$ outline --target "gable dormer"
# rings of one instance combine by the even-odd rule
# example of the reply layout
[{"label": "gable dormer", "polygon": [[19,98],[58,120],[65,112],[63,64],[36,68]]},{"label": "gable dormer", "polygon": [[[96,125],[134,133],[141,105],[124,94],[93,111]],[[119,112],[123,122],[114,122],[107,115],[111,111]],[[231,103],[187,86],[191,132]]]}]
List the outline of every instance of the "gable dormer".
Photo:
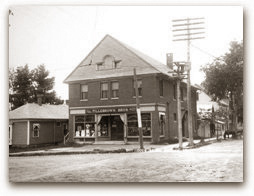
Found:
[{"label": "gable dormer", "polygon": [[96,70],[101,71],[99,70],[104,70],[115,69],[120,68],[121,64],[121,60],[116,60],[114,56],[110,55],[106,55],[103,57],[103,61],[99,62],[96,62]]}]

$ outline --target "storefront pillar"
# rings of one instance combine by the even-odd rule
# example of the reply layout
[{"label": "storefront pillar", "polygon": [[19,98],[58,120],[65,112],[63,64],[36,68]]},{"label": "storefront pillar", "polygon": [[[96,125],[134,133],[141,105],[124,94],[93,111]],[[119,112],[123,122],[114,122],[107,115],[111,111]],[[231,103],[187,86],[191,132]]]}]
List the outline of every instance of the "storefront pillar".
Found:
[{"label": "storefront pillar", "polygon": [[160,132],[159,120],[159,116],[158,105],[155,106],[155,110],[152,114],[152,143],[157,143],[159,142]]},{"label": "storefront pillar", "polygon": [[120,115],[122,122],[123,120],[124,128],[124,142],[126,145],[127,141],[127,114],[125,113]]},{"label": "storefront pillar", "polygon": [[98,119],[98,115],[95,115],[95,142],[99,141],[98,140],[98,122],[99,124]]}]

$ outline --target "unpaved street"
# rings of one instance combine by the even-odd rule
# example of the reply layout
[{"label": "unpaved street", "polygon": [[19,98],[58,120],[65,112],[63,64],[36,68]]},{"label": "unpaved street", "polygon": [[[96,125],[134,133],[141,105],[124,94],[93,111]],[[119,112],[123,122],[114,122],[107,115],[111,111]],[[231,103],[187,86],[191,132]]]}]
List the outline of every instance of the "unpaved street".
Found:
[{"label": "unpaved street", "polygon": [[222,142],[218,142],[194,149],[189,150],[177,151],[167,148],[159,148],[152,152],[132,153],[108,154],[94,154],[43,156],[19,157],[9,157],[9,178],[11,182],[176,182],[180,181],[187,182],[243,182],[243,140],[223,140]]}]

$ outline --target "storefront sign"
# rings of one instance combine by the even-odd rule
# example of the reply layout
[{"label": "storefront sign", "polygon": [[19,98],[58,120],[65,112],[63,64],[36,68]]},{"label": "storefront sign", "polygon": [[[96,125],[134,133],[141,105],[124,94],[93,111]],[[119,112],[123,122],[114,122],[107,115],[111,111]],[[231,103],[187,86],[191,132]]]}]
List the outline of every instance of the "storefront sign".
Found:
[{"label": "storefront sign", "polygon": [[129,108],[125,108],[125,107],[123,108],[102,108],[90,109],[86,109],[86,113],[88,114],[101,113],[114,113],[129,112],[135,112],[136,110],[136,108],[135,107]]},{"label": "storefront sign", "polygon": [[81,110],[70,110],[70,114],[85,114],[87,112],[83,109]]}]

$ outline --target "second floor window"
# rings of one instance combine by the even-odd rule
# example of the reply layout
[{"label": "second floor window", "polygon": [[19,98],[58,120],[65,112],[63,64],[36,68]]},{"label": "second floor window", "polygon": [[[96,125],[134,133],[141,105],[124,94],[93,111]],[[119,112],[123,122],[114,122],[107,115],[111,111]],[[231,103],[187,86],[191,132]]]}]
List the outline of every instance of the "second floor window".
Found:
[{"label": "second floor window", "polygon": [[108,83],[106,82],[102,83],[101,84],[101,98],[103,99],[107,99],[108,97]]},{"label": "second floor window", "polygon": [[88,85],[87,84],[83,84],[82,86],[81,84],[81,99],[83,100],[87,100],[88,98]]},{"label": "second floor window", "polygon": [[183,88],[180,88],[180,97],[181,101],[184,101],[184,93]]},{"label": "second floor window", "polygon": [[[142,80],[137,80],[138,96],[142,96]],[[135,81],[133,82],[134,88],[134,96],[136,96],[135,89]]]},{"label": "second floor window", "polygon": [[119,96],[119,83],[117,82],[112,82],[111,85],[111,97],[114,98],[118,98]]},{"label": "second floor window", "polygon": [[160,80],[159,83],[159,91],[161,92],[159,92],[161,97],[162,95],[163,97],[163,80]]},{"label": "second floor window", "polygon": [[176,101],[177,95],[175,94],[177,94],[176,90],[177,92],[176,86],[174,83],[173,88],[173,99],[175,99]]}]

